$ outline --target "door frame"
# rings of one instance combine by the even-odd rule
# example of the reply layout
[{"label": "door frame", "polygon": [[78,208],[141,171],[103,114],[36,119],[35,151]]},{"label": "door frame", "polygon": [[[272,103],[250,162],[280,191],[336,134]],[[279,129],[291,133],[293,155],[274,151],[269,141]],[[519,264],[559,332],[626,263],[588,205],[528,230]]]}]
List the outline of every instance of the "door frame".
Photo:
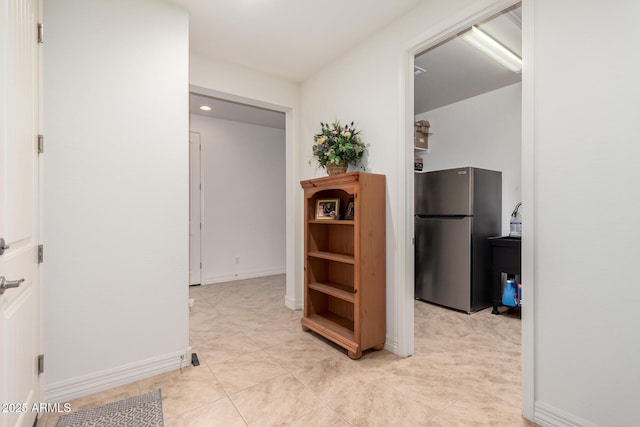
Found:
[{"label": "door frame", "polygon": [[[33,169],[33,201],[34,205],[29,208],[33,211],[32,233],[27,244],[20,240],[15,245],[8,239],[7,243],[12,243],[10,248],[3,254],[4,260],[16,262],[16,257],[19,263],[26,258],[34,260],[29,262],[29,268],[33,273],[32,277],[17,275],[7,275],[6,280],[27,279],[18,290],[8,290],[8,295],[3,296],[5,304],[14,305],[19,304],[20,300],[24,300],[27,293],[32,293],[35,307],[30,320],[34,320],[33,334],[27,338],[33,342],[35,355],[44,355],[44,293],[42,288],[43,276],[41,267],[36,259],[38,247],[43,241],[43,222],[44,166],[43,155],[36,151],[35,138],[24,143],[34,142],[28,149],[34,154]],[[42,134],[43,126],[43,46],[42,42],[37,42],[35,57],[37,62],[36,67],[37,76],[34,85],[37,91],[35,105],[28,104],[33,110],[35,115],[34,122],[36,135]],[[10,83],[8,79],[9,65],[8,57],[9,45],[5,38],[0,44],[0,88],[6,89]],[[43,401],[43,388],[44,376],[41,371],[35,374],[31,404],[35,405]],[[32,411],[30,406],[27,411],[12,411],[18,418],[18,422],[31,422],[31,416],[36,423],[42,412]],[[28,18],[35,17],[37,24],[44,23],[43,0],[35,0],[37,11]],[[0,103],[0,116],[7,121],[7,111],[12,107],[7,96]],[[12,16],[8,15],[8,0],[0,5],[5,13],[2,19],[3,23],[10,25]],[[28,358],[25,362],[35,368],[37,360]],[[8,36],[9,30],[5,29],[0,30],[3,36]],[[0,129],[6,140],[8,136],[4,129]],[[23,404],[26,402],[2,402],[6,403]],[[9,237],[3,229],[2,237]],[[0,197],[5,197],[4,193],[0,191]],[[16,297],[14,293],[24,291]],[[0,425],[5,417],[0,417]],[[37,31],[34,25],[33,32]],[[2,358],[3,363],[8,362]],[[0,370],[4,369],[3,365]]]},{"label": "door frame", "polygon": [[190,167],[189,174],[190,185],[189,189],[190,203],[189,202],[190,237],[189,246],[190,250],[189,257],[190,272],[189,277],[189,286],[198,285],[202,285],[202,265],[203,229],[203,225],[202,221],[203,215],[202,178],[201,148],[202,146],[201,133],[189,130],[189,138],[190,166],[192,163],[191,137],[193,133],[198,135],[198,144],[199,148],[197,152],[198,174],[198,183],[200,188],[198,192],[199,198],[199,207],[198,218],[200,226],[198,231],[199,235],[199,246],[198,250],[199,264],[199,284],[192,283],[191,269],[192,258],[194,254],[192,251],[193,248],[191,240],[193,234],[191,229],[193,216],[193,191],[191,187],[194,172]]},{"label": "door frame", "polygon": [[533,20],[533,0],[494,0],[489,6],[473,5],[442,21],[409,42],[403,47],[400,56],[400,95],[399,140],[405,144],[399,144],[398,161],[400,206],[405,206],[405,215],[398,216],[398,228],[405,231],[398,233],[398,272],[397,276],[398,348],[400,356],[408,356],[414,353],[414,234],[414,197],[413,162],[414,74],[413,70],[415,55],[446,40],[457,33],[518,3],[522,3],[523,22],[522,33],[523,59],[522,84],[522,203],[522,213],[527,225],[522,241],[522,277],[530,290],[527,294],[526,303],[522,308],[522,342],[521,363],[522,385],[522,413],[527,419],[534,420],[534,324],[534,306],[535,288],[534,265],[535,199],[534,151],[535,146],[534,133]]}]

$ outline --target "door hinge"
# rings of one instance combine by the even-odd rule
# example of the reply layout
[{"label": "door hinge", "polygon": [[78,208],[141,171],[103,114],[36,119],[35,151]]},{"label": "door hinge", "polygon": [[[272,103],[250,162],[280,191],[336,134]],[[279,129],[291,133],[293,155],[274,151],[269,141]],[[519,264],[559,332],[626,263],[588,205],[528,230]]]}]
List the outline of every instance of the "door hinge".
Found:
[{"label": "door hinge", "polygon": [[44,371],[44,354],[39,354],[37,360],[37,364],[38,374],[42,374]]},{"label": "door hinge", "polygon": [[38,23],[37,28],[37,39],[38,43],[43,44],[44,42],[44,26],[42,23]]},{"label": "door hinge", "polygon": [[37,153],[41,154],[42,153],[44,152],[44,136],[40,134],[38,135],[37,136]]},{"label": "door hinge", "polygon": [[43,245],[41,244],[42,245],[38,245],[38,264],[44,263],[43,262]]}]

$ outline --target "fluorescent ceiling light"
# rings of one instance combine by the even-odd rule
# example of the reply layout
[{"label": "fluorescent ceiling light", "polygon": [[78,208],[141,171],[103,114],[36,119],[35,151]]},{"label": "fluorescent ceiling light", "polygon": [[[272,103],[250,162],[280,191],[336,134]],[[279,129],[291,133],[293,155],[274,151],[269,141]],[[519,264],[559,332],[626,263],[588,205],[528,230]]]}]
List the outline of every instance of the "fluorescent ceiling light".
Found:
[{"label": "fluorescent ceiling light", "polygon": [[206,105],[203,105],[199,107],[201,110],[206,111],[210,111],[211,109],[211,107]]},{"label": "fluorescent ceiling light", "polygon": [[460,37],[467,42],[499,63],[515,73],[520,73],[522,68],[522,59],[516,55],[487,34],[473,25],[471,29],[463,33]]}]

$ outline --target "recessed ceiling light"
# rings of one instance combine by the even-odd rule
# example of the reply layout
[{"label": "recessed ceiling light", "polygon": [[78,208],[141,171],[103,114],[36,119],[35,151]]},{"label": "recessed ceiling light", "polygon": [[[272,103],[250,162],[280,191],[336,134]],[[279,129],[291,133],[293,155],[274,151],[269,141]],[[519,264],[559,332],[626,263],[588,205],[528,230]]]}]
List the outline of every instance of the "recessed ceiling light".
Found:
[{"label": "recessed ceiling light", "polygon": [[206,111],[210,111],[211,109],[211,107],[206,105],[203,105],[199,107],[201,110]]}]

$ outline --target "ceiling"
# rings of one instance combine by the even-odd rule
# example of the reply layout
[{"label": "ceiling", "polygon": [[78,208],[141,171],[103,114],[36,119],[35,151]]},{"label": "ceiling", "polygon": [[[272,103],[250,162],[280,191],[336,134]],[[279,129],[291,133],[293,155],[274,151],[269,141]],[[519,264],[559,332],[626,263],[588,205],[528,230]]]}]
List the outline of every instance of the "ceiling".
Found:
[{"label": "ceiling", "polygon": [[381,28],[407,12],[423,0],[224,0],[170,0],[188,9],[190,16],[190,51],[301,82],[320,68],[329,63]]},{"label": "ceiling", "polygon": [[[415,77],[414,105],[415,115],[513,84],[521,81],[521,74],[517,74],[507,69],[460,38],[454,38],[415,57],[415,65],[428,71]],[[476,26],[516,54],[521,57],[521,6],[495,16]]]},{"label": "ceiling", "polygon": [[[190,17],[190,51],[262,71],[295,81],[302,81],[316,71],[414,7],[423,0],[321,0],[170,0],[188,9]],[[454,38],[417,56],[414,63],[428,72],[415,78],[415,114],[421,113],[521,81],[521,75],[513,73],[462,40]],[[284,114],[272,111],[192,94],[190,100],[190,113],[284,129]],[[517,7],[477,25],[483,30],[521,57],[521,9]],[[205,103],[211,106],[213,111],[205,112],[198,108]]]}]

